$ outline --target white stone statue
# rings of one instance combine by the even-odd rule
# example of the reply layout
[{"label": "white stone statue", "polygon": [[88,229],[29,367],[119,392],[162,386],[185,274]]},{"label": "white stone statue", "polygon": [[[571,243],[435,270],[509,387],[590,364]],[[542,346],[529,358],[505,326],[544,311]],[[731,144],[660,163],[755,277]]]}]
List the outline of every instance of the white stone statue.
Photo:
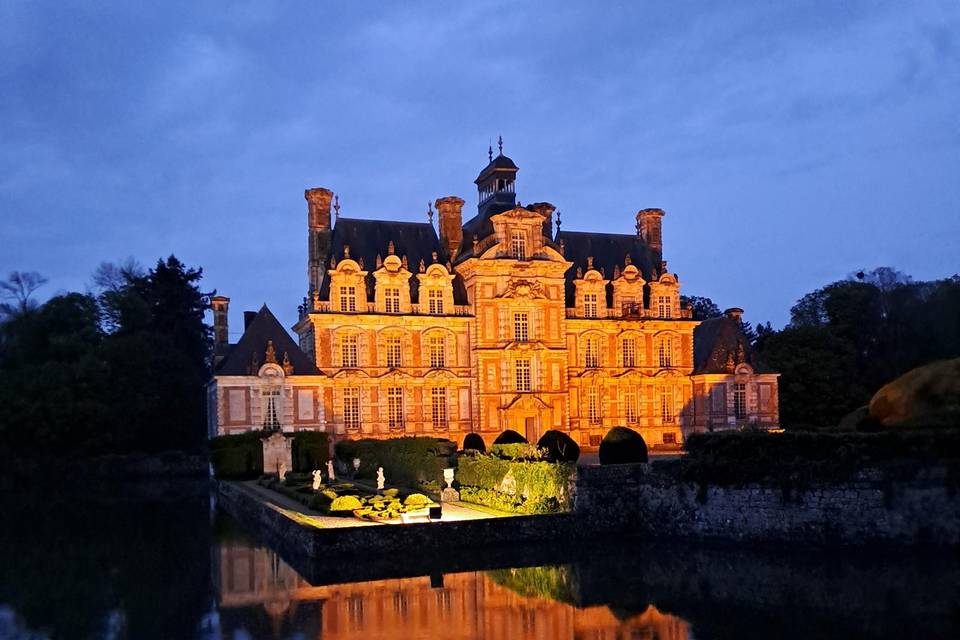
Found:
[{"label": "white stone statue", "polygon": [[313,483],[312,487],[314,491],[319,490],[322,483],[322,472],[319,470],[314,470],[312,473],[313,479]]},{"label": "white stone statue", "polygon": [[281,481],[284,481],[287,473],[287,467],[285,463],[280,463],[278,471],[278,476]]},{"label": "white stone statue", "polygon": [[326,464],[327,466],[327,470],[328,480],[331,482],[335,480],[334,466],[332,460],[328,460]]},{"label": "white stone statue", "polygon": [[377,490],[381,492],[384,488],[385,482],[385,478],[384,474],[383,467],[379,467],[377,473]]},{"label": "white stone statue", "polygon": [[445,468],[443,471],[443,477],[446,484],[446,488],[450,489],[454,480],[454,468]]}]

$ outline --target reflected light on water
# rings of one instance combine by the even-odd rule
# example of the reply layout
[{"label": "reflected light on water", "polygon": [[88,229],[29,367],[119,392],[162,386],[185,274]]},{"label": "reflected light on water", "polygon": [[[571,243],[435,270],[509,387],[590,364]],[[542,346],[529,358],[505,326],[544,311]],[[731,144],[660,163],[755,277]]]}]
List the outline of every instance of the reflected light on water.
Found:
[{"label": "reflected light on water", "polygon": [[597,640],[657,638],[661,640],[686,640],[689,635],[687,623],[648,604],[642,611],[615,611],[606,606],[579,606],[562,600],[574,597],[565,581],[566,566],[484,571],[324,586],[312,586],[270,550],[237,543],[220,545],[218,595],[220,637],[282,638],[297,637],[330,640],[369,640],[380,638],[491,640],[519,638]]}]

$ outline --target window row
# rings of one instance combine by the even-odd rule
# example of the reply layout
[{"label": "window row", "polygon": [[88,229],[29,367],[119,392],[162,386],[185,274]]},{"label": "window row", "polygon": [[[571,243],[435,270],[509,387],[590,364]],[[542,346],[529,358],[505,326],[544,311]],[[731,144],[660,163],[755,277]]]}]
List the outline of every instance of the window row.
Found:
[{"label": "window row", "polygon": [[[366,311],[366,294],[364,288],[353,285],[341,285],[337,287],[339,294],[337,311],[355,314],[358,310]],[[426,304],[421,304],[421,312],[425,308],[429,315],[444,315],[452,311],[447,304],[448,292],[441,289],[431,288],[422,293],[421,302]],[[383,287],[383,308],[385,313],[392,314],[402,314],[402,299],[400,287],[392,286]]]},{"label": "window row", "polygon": [[[680,342],[675,336],[662,336],[656,339],[654,356],[656,365],[661,368],[670,368],[678,365],[680,360],[677,355]],[[630,368],[642,366],[640,355],[643,344],[642,339],[636,335],[622,338],[618,341],[620,362],[619,366]],[[588,368],[600,368],[604,360],[602,356],[606,339],[603,335],[588,335],[583,341],[583,367]]]},{"label": "window row", "polygon": [[[583,293],[583,318],[596,318],[601,317],[600,310],[606,306],[606,295],[597,293]],[[651,308],[656,310],[656,317],[664,319],[672,319],[674,315],[674,296],[668,296],[660,295],[651,300]],[[640,314],[643,304],[633,299],[623,298],[620,303],[622,316]]]},{"label": "window row", "polygon": [[[434,430],[442,430],[448,427],[449,406],[448,391],[447,387],[429,387],[428,395],[430,421]],[[386,420],[389,428],[393,430],[402,430],[405,426],[406,417],[404,391],[402,387],[387,387],[386,392]],[[343,389],[343,409],[344,427],[348,430],[359,430],[361,426],[361,393],[359,387],[348,387]]]},{"label": "window row", "polygon": [[[423,364],[431,368],[444,368],[448,366],[448,343],[447,336],[435,333],[427,336],[424,342],[425,359]],[[348,334],[339,337],[339,363],[342,368],[359,368],[361,348],[359,336],[355,334]],[[385,365],[389,368],[397,368],[416,365],[405,365],[403,355],[403,335],[389,335],[384,339]]]},{"label": "window row", "polygon": [[[674,424],[677,418],[676,405],[676,390],[670,386],[662,386],[656,388],[656,410],[661,422],[665,424]],[[623,416],[628,424],[635,424],[639,422],[642,414],[641,408],[643,399],[641,388],[636,385],[628,385],[623,391],[624,396],[622,415],[612,416],[618,419]],[[586,410],[588,423],[592,425],[599,425],[604,422],[602,394],[600,387],[592,386],[587,389],[587,403]]]}]

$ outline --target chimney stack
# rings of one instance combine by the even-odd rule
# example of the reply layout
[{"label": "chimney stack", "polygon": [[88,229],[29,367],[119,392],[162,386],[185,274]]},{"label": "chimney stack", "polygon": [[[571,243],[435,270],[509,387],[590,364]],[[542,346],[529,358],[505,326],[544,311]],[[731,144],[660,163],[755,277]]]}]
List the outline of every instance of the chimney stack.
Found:
[{"label": "chimney stack", "polygon": [[662,255],[662,219],[665,213],[662,209],[656,208],[648,208],[638,212],[636,216],[636,226],[638,238],[642,240],[658,255]]},{"label": "chimney stack", "polygon": [[214,337],[214,344],[217,346],[229,344],[228,329],[228,310],[230,299],[224,296],[215,296],[211,298],[211,306],[213,313]]},{"label": "chimney stack", "polygon": [[439,222],[439,239],[451,260],[459,253],[462,240],[462,208],[465,201],[454,195],[436,199],[435,206],[438,212]]},{"label": "chimney stack", "polygon": [[745,311],[741,308],[732,307],[727,309],[723,312],[726,317],[732,319],[738,323],[742,323],[742,315]]},{"label": "chimney stack", "polygon": [[308,293],[311,297],[314,292],[319,291],[322,280],[325,274],[331,239],[331,203],[333,196],[333,191],[324,188],[305,189],[304,196],[308,204]]},{"label": "chimney stack", "polygon": [[538,202],[528,206],[527,208],[541,215],[544,220],[542,229],[543,231],[543,235],[552,240],[553,238],[553,230],[552,217],[556,207],[550,203],[546,202]]}]

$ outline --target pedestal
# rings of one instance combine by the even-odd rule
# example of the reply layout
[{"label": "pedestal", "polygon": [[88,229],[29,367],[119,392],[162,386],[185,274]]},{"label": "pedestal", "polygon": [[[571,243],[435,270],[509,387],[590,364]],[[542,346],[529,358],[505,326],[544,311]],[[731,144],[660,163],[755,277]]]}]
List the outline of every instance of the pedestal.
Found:
[{"label": "pedestal", "polygon": [[454,502],[460,500],[460,495],[458,491],[452,488],[447,487],[443,489],[441,493],[441,502]]}]

